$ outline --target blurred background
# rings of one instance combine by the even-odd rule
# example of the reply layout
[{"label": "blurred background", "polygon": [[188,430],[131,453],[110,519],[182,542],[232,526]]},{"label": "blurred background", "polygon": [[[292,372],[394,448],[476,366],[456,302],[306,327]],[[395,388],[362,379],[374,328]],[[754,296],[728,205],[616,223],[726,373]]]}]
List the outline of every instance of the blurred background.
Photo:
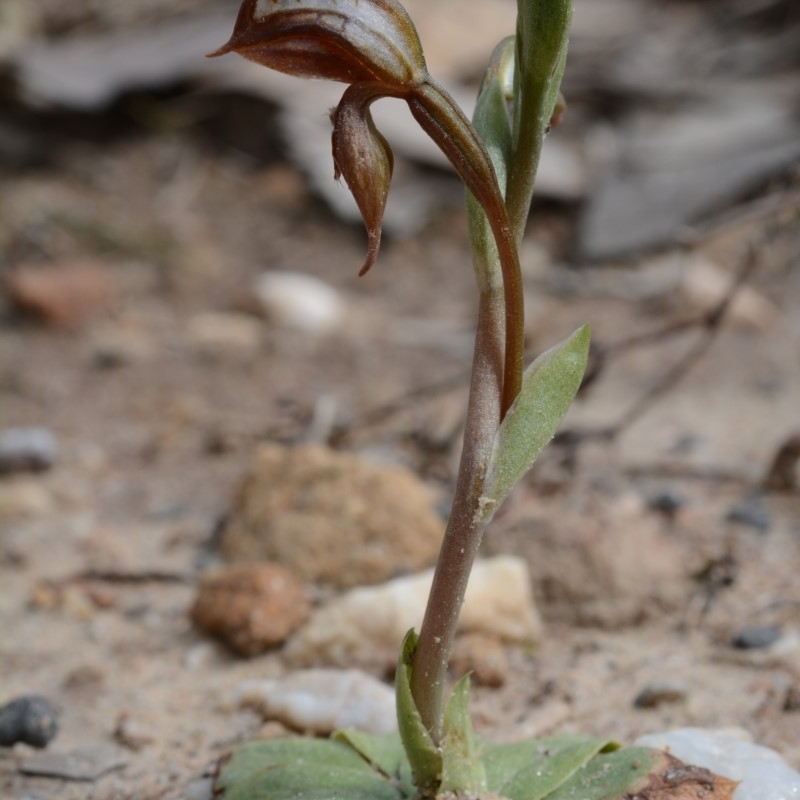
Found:
[{"label": "blurred background", "polygon": [[[205,661],[185,612],[199,574],[216,560],[258,446],[306,443],[407,469],[436,494],[436,514],[445,518],[459,453],[476,306],[461,185],[400,104],[378,103],[375,118],[397,157],[380,257],[368,276],[357,278],[367,240],[347,188],[333,181],[328,113],[343,87],[277,75],[234,56],[203,58],[230,36],[238,4],[216,0],[0,0],[0,501],[4,627],[9,629],[7,694],[46,684],[68,707],[87,684],[104,697],[110,719],[87,712],[80,725],[102,739],[123,707],[145,701],[152,724],[167,725],[160,703],[173,703],[174,744],[198,735],[197,755],[179,762],[180,779],[194,775],[219,747],[224,716],[191,718],[231,664],[216,651]],[[663,717],[684,722],[744,724],[798,760],[797,668],[739,663],[735,670],[710,644],[725,648],[743,625],[774,629],[783,638],[799,628],[800,515],[797,468],[800,424],[800,5],[790,0],[577,0],[564,90],[568,113],[547,140],[522,254],[530,358],[587,321],[594,330],[589,378],[556,441],[499,516],[486,544],[487,553],[514,552],[528,561],[541,614],[575,648],[574,630],[592,631],[585,653],[681,652],[677,631],[700,631],[681,668],[709,679]],[[432,73],[469,109],[495,42],[513,31],[516,7],[511,0],[408,0]],[[567,720],[584,727],[608,724],[576,655],[568,694]],[[154,745],[132,750],[127,787],[161,774],[174,754],[157,734]],[[632,710],[623,668],[614,720],[626,733],[653,723]],[[166,660],[160,668],[132,662],[127,640]],[[115,597],[108,608],[84,589],[92,574]],[[505,724],[504,709],[486,700],[485,724]],[[711,690],[726,668],[734,689],[721,699]],[[537,665],[507,674],[546,684]],[[140,589],[107,583],[122,574],[139,575]],[[21,780],[7,763],[0,778],[16,791]],[[598,637],[610,631],[627,638],[619,650]],[[164,779],[152,797],[167,797],[177,778]],[[170,696],[177,669],[189,695]],[[184,650],[203,662],[189,676]]]}]

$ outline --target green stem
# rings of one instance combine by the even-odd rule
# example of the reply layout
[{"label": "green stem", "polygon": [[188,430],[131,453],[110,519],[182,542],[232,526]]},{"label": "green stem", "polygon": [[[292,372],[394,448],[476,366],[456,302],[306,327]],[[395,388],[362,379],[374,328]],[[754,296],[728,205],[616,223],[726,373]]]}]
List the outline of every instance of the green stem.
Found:
[{"label": "green stem", "polygon": [[503,380],[502,376],[504,327],[503,323],[504,303],[502,291],[498,286],[481,291],[470,392],[463,448],[453,506],[437,564],[416,651],[411,681],[411,691],[423,722],[437,746],[441,744],[445,681],[449,657],[470,573],[482,539],[484,526],[477,523],[480,497],[486,470],[500,418],[500,392]]},{"label": "green stem", "polygon": [[498,251],[503,278],[505,329],[505,352],[500,413],[502,418],[519,393],[524,365],[524,299],[517,245],[491,159],[485,146],[460,108],[445,90],[430,79],[418,88],[407,99],[411,112],[419,124],[447,156],[470,191],[483,208],[489,221]]}]

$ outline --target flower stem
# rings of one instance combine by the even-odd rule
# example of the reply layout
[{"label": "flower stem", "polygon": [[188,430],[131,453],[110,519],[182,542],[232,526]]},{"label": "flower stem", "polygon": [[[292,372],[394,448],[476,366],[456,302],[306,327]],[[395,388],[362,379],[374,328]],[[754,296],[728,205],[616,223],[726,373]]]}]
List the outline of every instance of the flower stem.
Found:
[{"label": "flower stem", "polygon": [[503,279],[504,311],[500,312],[505,318],[505,339],[500,411],[501,420],[520,391],[524,363],[524,300],[518,251],[515,237],[510,224],[502,193],[488,151],[463,112],[447,92],[429,78],[407,100],[413,116],[453,164],[466,186],[483,208],[489,221],[498,251]]},{"label": "flower stem", "polygon": [[481,542],[485,526],[478,522],[482,486],[501,412],[500,405],[504,340],[504,299],[501,287],[488,287],[481,290],[470,392],[463,448],[453,506],[437,564],[415,655],[411,683],[411,691],[423,722],[436,745],[441,745],[445,681],[449,657],[470,573]]}]

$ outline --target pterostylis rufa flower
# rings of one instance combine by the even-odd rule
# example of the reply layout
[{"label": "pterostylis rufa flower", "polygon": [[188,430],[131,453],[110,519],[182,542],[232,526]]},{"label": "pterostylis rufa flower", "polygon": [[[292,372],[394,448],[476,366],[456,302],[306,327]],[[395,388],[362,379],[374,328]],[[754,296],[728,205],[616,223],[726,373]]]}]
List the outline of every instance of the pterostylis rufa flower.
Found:
[{"label": "pterostylis rufa flower", "polygon": [[360,209],[368,234],[368,253],[360,274],[369,270],[378,255],[383,217],[393,166],[392,148],[376,128],[370,110],[371,103],[386,96],[405,99],[415,119],[449,159],[467,187],[486,213],[499,254],[503,280],[505,319],[501,414],[508,410],[520,390],[523,365],[523,302],[518,254],[501,191],[487,150],[464,113],[428,72],[417,32],[405,9],[394,0],[244,0],[231,39],[211,56],[234,52],[264,66],[298,77],[330,79],[350,84],[332,115],[335,176],[344,178]]}]

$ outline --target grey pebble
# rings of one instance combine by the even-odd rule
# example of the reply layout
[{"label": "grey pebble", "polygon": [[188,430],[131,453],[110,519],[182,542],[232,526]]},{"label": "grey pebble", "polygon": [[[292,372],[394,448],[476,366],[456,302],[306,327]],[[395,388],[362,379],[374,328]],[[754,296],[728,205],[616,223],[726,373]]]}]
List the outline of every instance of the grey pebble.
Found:
[{"label": "grey pebble", "polygon": [[44,471],[52,467],[57,456],[57,441],[52,432],[46,428],[37,426],[28,427],[11,427],[0,431],[0,474],[5,474],[21,472],[37,472]]},{"label": "grey pebble", "polygon": [[54,738],[58,730],[58,713],[46,698],[38,695],[26,695],[15,699],[0,707],[0,746],[10,747],[19,742],[42,749]]},{"label": "grey pebble", "polygon": [[761,533],[766,533],[771,525],[770,515],[764,503],[763,495],[759,492],[748,495],[731,508],[727,516],[727,520],[749,526]]},{"label": "grey pebble", "polygon": [[123,768],[128,762],[115,748],[103,745],[81,747],[68,752],[45,752],[35,754],[21,764],[18,769],[24,774],[78,781],[93,781],[111,771]]},{"label": "grey pebble", "polygon": [[673,519],[676,515],[686,504],[686,498],[679,490],[672,488],[666,488],[659,491],[650,497],[647,504],[650,509],[660,513],[669,519]]},{"label": "grey pebble", "polygon": [[755,649],[768,647],[780,639],[782,635],[781,631],[778,627],[772,626],[749,626],[741,629],[735,636],[732,643],[735,648],[742,649]]},{"label": "grey pebble", "polygon": [[636,697],[633,703],[636,708],[655,708],[663,704],[685,702],[688,695],[688,690],[684,685],[667,681],[655,681],[644,687]]},{"label": "grey pebble", "polygon": [[213,780],[210,778],[203,778],[194,781],[187,786],[185,796],[185,800],[213,800],[214,792]]}]

